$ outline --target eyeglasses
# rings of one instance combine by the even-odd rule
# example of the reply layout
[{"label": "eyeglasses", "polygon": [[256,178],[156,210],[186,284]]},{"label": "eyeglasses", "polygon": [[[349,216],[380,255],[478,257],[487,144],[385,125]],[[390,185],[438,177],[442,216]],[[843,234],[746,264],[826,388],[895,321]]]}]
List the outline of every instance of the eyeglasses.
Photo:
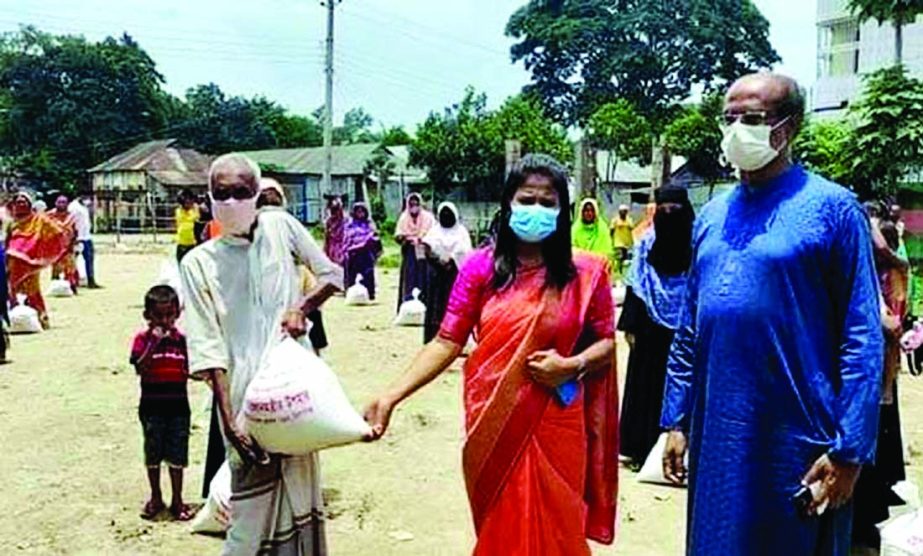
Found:
[{"label": "eyeglasses", "polygon": [[787,119],[789,117],[780,118],[780,116],[768,111],[749,111],[740,113],[734,112],[726,112],[720,117],[720,122],[727,126],[740,122],[746,125],[752,125],[756,126],[765,125],[775,125]]},{"label": "eyeglasses", "polygon": [[241,185],[233,188],[224,188],[216,189],[211,192],[211,197],[216,201],[226,201],[232,198],[241,201],[252,199],[256,194],[251,188],[245,185]]}]

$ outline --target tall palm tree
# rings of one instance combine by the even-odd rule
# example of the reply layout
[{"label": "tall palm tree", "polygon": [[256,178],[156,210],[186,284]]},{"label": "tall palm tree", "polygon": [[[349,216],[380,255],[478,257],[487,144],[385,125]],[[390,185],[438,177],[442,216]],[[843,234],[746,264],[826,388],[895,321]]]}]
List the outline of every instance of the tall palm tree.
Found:
[{"label": "tall palm tree", "polygon": [[889,20],[895,28],[895,64],[901,64],[903,60],[903,26],[916,22],[917,16],[923,14],[923,0],[849,0],[848,9],[859,18],[860,24],[873,19],[882,25]]}]

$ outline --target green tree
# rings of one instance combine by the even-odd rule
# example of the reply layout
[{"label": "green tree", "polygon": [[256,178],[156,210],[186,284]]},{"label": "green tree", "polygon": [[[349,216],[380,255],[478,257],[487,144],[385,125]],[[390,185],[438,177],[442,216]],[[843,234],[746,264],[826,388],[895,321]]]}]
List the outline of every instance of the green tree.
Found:
[{"label": "green tree", "polygon": [[50,35],[31,27],[23,27],[19,32],[3,35],[0,39],[0,102],[5,110],[0,118],[0,154],[13,170],[54,188],[67,189],[85,181],[85,170],[115,153],[164,131],[168,101],[161,89],[163,81],[152,60],[129,35],[92,43],[80,37]]},{"label": "green tree", "polygon": [[180,120],[175,123],[176,135],[188,146],[209,154],[218,154],[233,151],[273,148],[277,145],[275,132],[271,123],[284,114],[284,109],[265,99],[259,98],[251,100],[240,97],[227,97],[218,86],[212,83],[191,88],[186,92],[185,107]]},{"label": "green tree", "polygon": [[517,95],[507,99],[501,107],[489,118],[493,132],[488,134],[494,142],[493,152],[499,154],[502,160],[505,152],[505,140],[520,140],[524,153],[544,153],[552,156],[562,163],[571,161],[573,154],[573,147],[569,141],[565,129],[546,116],[540,102],[530,96]]},{"label": "green tree", "polygon": [[207,153],[220,153],[238,150],[249,150],[271,148],[285,148],[316,147],[322,144],[322,128],[316,118],[291,114],[278,104],[263,97],[248,99],[239,96],[227,97],[216,84],[196,86],[187,92],[186,99],[171,111],[176,136],[189,146]]},{"label": "green tree", "polygon": [[910,172],[919,168],[923,155],[923,81],[909,77],[903,66],[896,66],[875,72],[865,77],[865,89],[862,97],[850,107],[850,117],[856,122],[849,152],[849,171],[854,187],[860,195],[881,198],[893,193]]},{"label": "green tree", "polygon": [[769,24],[750,0],[530,0],[527,5],[516,11],[507,22],[506,34],[519,41],[511,47],[512,60],[521,61],[532,74],[532,83],[525,89],[540,98],[548,114],[566,125],[583,124],[603,105],[615,99],[626,99],[659,131],[667,124],[676,105],[686,99],[695,85],[713,88],[756,69],[769,67],[780,59],[768,41]]},{"label": "green tree", "polygon": [[844,184],[852,184],[850,156],[851,144],[854,138],[852,127],[848,121],[841,119],[815,120],[809,121],[797,138],[793,146],[793,153],[796,159],[813,171],[833,181]]},{"label": "green tree", "polygon": [[848,9],[859,18],[860,23],[872,20],[877,21],[879,25],[883,25],[887,22],[891,22],[895,30],[895,63],[900,65],[903,61],[903,26],[914,23],[919,15],[923,15],[923,0],[849,0]]},{"label": "green tree", "polygon": [[699,105],[685,110],[683,114],[668,125],[664,133],[665,142],[672,153],[685,157],[691,169],[712,186],[724,175],[724,168],[721,163],[721,144],[723,136],[719,123],[719,117],[722,111],[723,100],[720,95],[712,94],[705,97]]},{"label": "green tree", "polygon": [[[93,43],[81,37],[53,35],[25,26],[19,32],[0,35],[0,165],[4,172],[22,174],[51,188],[68,189],[86,180],[86,169],[138,143],[156,138],[176,137],[188,146],[210,154],[263,148],[319,146],[322,142],[322,127],[317,118],[292,114],[271,100],[262,97],[248,98],[227,95],[214,83],[190,88],[181,100],[162,91],[164,81],[153,61],[129,35]],[[374,119],[360,108],[349,111],[337,133],[340,143],[375,142],[378,137],[370,130]]]},{"label": "green tree", "polygon": [[[344,115],[343,124],[340,126],[334,126],[332,133],[333,145],[345,145],[361,143],[369,143],[376,142],[378,138],[371,129],[375,119],[361,107],[349,109]],[[312,114],[322,129],[323,123],[323,115],[324,107],[320,107]]]},{"label": "green tree", "polygon": [[418,128],[410,150],[410,163],[418,167],[427,169],[428,177],[437,191],[447,192],[459,184],[467,186],[469,194],[474,194],[478,185],[485,182],[494,184],[502,180],[503,166],[502,150],[498,156],[494,149],[497,141],[488,136],[492,130],[489,124],[490,114],[486,108],[486,95],[477,93],[473,88],[467,88],[461,102],[447,108],[441,113],[432,112]]},{"label": "green tree", "polygon": [[373,218],[376,222],[383,223],[386,221],[387,217],[384,200],[382,195],[383,191],[382,185],[388,182],[394,172],[396,165],[393,158],[385,148],[380,148],[367,163],[364,169],[366,175],[374,178],[375,182],[374,186],[370,192],[371,199],[368,199]]},{"label": "green tree", "polygon": [[[344,114],[343,125],[333,127],[332,138],[334,145],[343,145],[378,142],[379,136],[371,130],[374,123],[374,118],[360,106],[349,110]],[[324,107],[320,106],[311,115],[323,130],[323,123]]]},{"label": "green tree", "polygon": [[564,163],[571,161],[572,150],[564,129],[547,117],[538,102],[530,98],[519,96],[509,98],[498,110],[491,111],[486,108],[487,98],[469,87],[460,103],[445,109],[443,113],[432,113],[418,128],[410,150],[410,163],[426,169],[430,180],[438,191],[445,193],[457,186],[464,186],[469,196],[497,198],[504,178],[505,164],[505,140],[517,140],[521,142],[523,152],[542,152],[554,156]]},{"label": "green tree", "polygon": [[409,133],[401,126],[396,126],[381,131],[379,142],[384,146],[404,146],[412,144],[413,139]]},{"label": "green tree", "polygon": [[277,146],[283,148],[317,147],[323,145],[323,129],[315,118],[284,113],[271,123]]},{"label": "green tree", "polygon": [[605,169],[605,176],[612,176],[617,168],[618,162],[634,160],[640,164],[649,160],[653,135],[651,127],[647,119],[640,115],[630,102],[622,98],[611,103],[603,104],[589,119],[587,125],[587,136],[594,148],[603,149],[613,154],[607,160],[610,166]]}]

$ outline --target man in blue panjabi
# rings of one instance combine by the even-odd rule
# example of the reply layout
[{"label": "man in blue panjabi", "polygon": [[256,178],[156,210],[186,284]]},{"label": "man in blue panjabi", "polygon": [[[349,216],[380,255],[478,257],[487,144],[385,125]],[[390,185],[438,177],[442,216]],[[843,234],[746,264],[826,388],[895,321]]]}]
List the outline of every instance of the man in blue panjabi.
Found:
[{"label": "man in blue panjabi", "polygon": [[[804,97],[794,80],[769,73],[743,77],[731,87],[726,98],[723,150],[729,162],[740,170],[741,183],[728,194],[709,203],[701,213],[693,233],[693,257],[682,320],[670,353],[661,426],[670,432],[664,457],[665,476],[678,483],[686,477],[682,456],[689,450],[689,486],[687,555],[847,555],[850,549],[851,497],[861,466],[874,458],[883,363],[883,343],[877,286],[868,221],[852,193],[791,163],[790,147],[803,121]],[[802,512],[793,498],[805,484],[814,487]]]}]

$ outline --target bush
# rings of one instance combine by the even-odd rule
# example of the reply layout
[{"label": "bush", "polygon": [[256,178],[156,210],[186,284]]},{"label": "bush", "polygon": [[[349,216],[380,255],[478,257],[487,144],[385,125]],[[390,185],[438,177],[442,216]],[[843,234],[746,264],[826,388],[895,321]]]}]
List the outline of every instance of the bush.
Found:
[{"label": "bush", "polygon": [[372,217],[375,222],[387,222],[387,217],[385,205],[383,200],[380,196],[374,198],[371,203],[371,209]]},{"label": "bush", "polygon": [[325,240],[325,233],[326,231],[324,225],[314,225],[312,226],[306,226],[309,232],[316,241],[323,243]]},{"label": "bush", "polygon": [[394,236],[396,228],[396,220],[392,218],[387,218],[382,220],[378,227],[379,234],[383,239],[387,238],[391,238]]}]

